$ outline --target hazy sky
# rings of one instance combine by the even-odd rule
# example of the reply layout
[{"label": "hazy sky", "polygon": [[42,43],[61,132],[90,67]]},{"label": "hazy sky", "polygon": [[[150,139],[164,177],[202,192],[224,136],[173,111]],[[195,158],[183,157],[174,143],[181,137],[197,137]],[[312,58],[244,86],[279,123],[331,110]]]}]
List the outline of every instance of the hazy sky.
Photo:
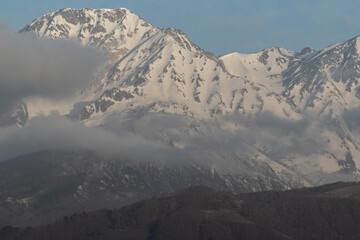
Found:
[{"label": "hazy sky", "polygon": [[182,29],[190,38],[194,42],[204,49],[220,55],[235,51],[247,53],[255,52],[271,46],[282,46],[294,50],[300,50],[304,47],[309,46],[316,49],[320,49],[337,42],[347,40],[360,34],[360,1],[352,0],[270,0],[180,0],[63,0],[59,1],[47,0],[0,0],[0,19],[6,22],[12,31],[18,30],[35,18],[52,11],[65,7],[78,8],[111,8],[126,7],[152,24],[160,28],[173,27]]}]

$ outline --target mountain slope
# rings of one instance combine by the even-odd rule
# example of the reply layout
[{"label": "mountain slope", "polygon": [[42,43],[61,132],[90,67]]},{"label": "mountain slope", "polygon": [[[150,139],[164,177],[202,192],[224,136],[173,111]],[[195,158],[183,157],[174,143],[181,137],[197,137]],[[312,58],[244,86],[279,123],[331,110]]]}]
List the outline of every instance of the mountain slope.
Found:
[{"label": "mountain slope", "polygon": [[284,85],[286,89],[283,94],[292,99],[300,108],[308,111],[317,113],[319,115],[340,115],[346,109],[350,109],[359,105],[358,81],[359,75],[359,37],[357,37],[342,43],[335,44],[317,53],[309,59],[305,59],[286,71],[284,74]]},{"label": "mountain slope", "polygon": [[23,126],[25,125],[28,120],[29,114],[27,109],[27,105],[22,101],[19,101],[11,108],[10,112],[2,115],[0,115],[0,127],[7,127],[12,125]]},{"label": "mountain slope", "polygon": [[243,54],[235,52],[219,57],[224,63],[227,69],[231,74],[250,79],[278,93],[284,92],[282,73],[289,68],[309,54],[314,51],[309,48],[305,48],[300,52],[297,53],[280,47],[273,47],[254,54]]},{"label": "mountain slope", "polygon": [[[34,20],[31,24],[25,27],[21,32],[34,32],[40,37],[46,37],[54,39],[65,38],[75,39],[83,44],[91,45],[103,49],[109,58],[98,71],[91,85],[63,106],[58,106],[57,102],[44,108],[43,101],[36,99],[26,99],[30,114],[35,117],[38,112],[50,112],[55,110],[73,119],[78,119],[88,126],[102,126],[111,131],[109,124],[115,120],[129,126],[132,131],[149,139],[158,141],[176,148],[181,148],[189,137],[216,134],[218,126],[206,123],[210,121],[220,122],[220,128],[237,128],[237,122],[221,120],[230,116],[241,114],[248,116],[269,112],[280,118],[291,119],[299,119],[298,109],[290,100],[268,88],[249,79],[229,74],[222,61],[213,54],[204,51],[190,41],[185,34],[172,28],[163,30],[152,26],[136,15],[125,9],[96,9],[63,9]],[[270,169],[270,173],[276,178],[286,172],[283,183],[300,178],[292,170],[261,152],[255,146],[242,144],[241,149],[234,149],[235,153],[223,151],[208,151],[200,146],[195,146],[203,159],[209,158],[209,152],[217,158],[231,162],[238,161],[238,165],[255,165],[260,166],[253,169],[254,175],[260,175]],[[160,122],[167,118],[171,119],[166,114],[174,116],[183,128],[169,122],[160,128],[153,126],[151,132],[139,131],[135,125],[148,119],[159,118],[152,122]],[[237,166],[237,172],[243,172],[242,168]],[[307,183],[307,180],[300,180],[299,184]],[[209,130],[208,125],[212,125]]]},{"label": "mountain slope", "polygon": [[19,226],[46,224],[73,213],[122,206],[147,198],[172,193],[186,187],[197,186],[208,186],[218,190],[224,190],[236,192],[245,192],[266,189],[275,189],[282,190],[304,186],[298,183],[299,179],[288,180],[287,184],[282,177],[254,175],[248,174],[232,174],[200,165],[172,164],[144,159],[140,161],[131,161],[121,156],[114,158],[105,158],[88,151],[61,151],[49,150],[26,155],[0,163],[0,227],[8,225]]},{"label": "mountain slope", "polygon": [[355,116],[360,103],[357,92],[358,88],[359,66],[358,37],[331,46],[317,52],[307,48],[298,53],[291,52],[280,48],[270,48],[256,54],[247,55],[234,53],[221,57],[228,69],[232,69],[233,73],[239,75],[253,76],[259,83],[268,87],[290,100],[297,108],[301,115],[314,121],[320,121],[317,128],[322,130],[318,133],[320,138],[327,139],[328,143],[320,152],[311,154],[311,156],[296,158],[285,160],[285,164],[307,176],[311,173],[301,167],[305,165],[312,165],[320,170],[319,165],[325,161],[329,164],[336,162],[344,172],[357,174],[359,163],[359,137],[358,126],[355,119],[347,119],[347,116]]},{"label": "mountain slope", "polygon": [[105,210],[94,212],[77,214],[59,221],[54,224],[21,230],[16,228],[8,227],[1,229],[0,234],[1,239],[13,239],[17,238],[26,239],[73,239],[77,238],[96,239],[227,239],[270,239],[358,239],[360,235],[358,227],[360,207],[359,194],[359,184],[349,183],[337,183],[317,188],[282,192],[269,192],[235,195],[224,192],[215,192],[209,188],[197,187],[184,190],[170,197],[153,199],[137,203],[119,210]]},{"label": "mountain slope", "polygon": [[[204,118],[224,112],[234,112],[255,113],[264,110],[276,111],[279,116],[296,115],[296,109],[284,98],[270,90],[248,80],[233,76],[228,74],[222,62],[215,55],[205,52],[191,42],[181,31],[173,29],[159,30],[126,9],[104,10],[80,9],[82,10],[63,9],[40,18],[24,28],[22,32],[32,31],[41,37],[78,39],[82,43],[100,47],[106,49],[111,60],[99,73],[91,91],[87,95],[85,99],[93,103],[87,105],[78,113],[81,120],[89,119],[93,114],[100,113],[100,115],[108,110],[116,109],[115,112],[128,111],[131,104],[131,110],[138,108],[146,108],[174,113],[198,116]],[[274,109],[275,104],[280,107]]]},{"label": "mountain slope", "polygon": [[[346,81],[352,92],[346,96],[346,87],[340,88],[330,81],[321,81],[330,88],[318,87],[319,77],[325,68],[321,67],[326,58],[330,65],[326,65],[326,69],[338,68],[337,75],[347,79],[347,69],[357,69],[356,60],[356,39],[318,52],[307,48],[298,53],[280,48],[271,48],[256,54],[232,54],[218,58],[214,55],[206,52],[191,42],[183,32],[173,29],[158,29],[126,9],[78,9],[63,9],[37,18],[21,32],[34,32],[40,37],[75,39],[83,44],[103,49],[108,57],[107,61],[97,70],[90,86],[61,106],[57,103],[44,107],[42,100],[26,99],[30,117],[40,113],[55,110],[70,118],[80,120],[85,126],[100,126],[114,132],[125,125],[131,132],[143,136],[150,141],[155,141],[191,153],[194,159],[201,158],[206,165],[218,169],[225,165],[228,171],[244,174],[244,169],[249,169],[250,174],[282,179],[284,188],[296,178],[297,185],[318,184],[343,179],[357,179],[360,164],[359,137],[350,131],[342,116],[347,105],[358,106],[356,98],[356,79],[350,78]],[[218,160],[216,165],[206,163],[209,158]],[[204,141],[189,141],[198,138]],[[313,101],[315,108],[309,107]],[[328,107],[333,105],[334,111]]]}]

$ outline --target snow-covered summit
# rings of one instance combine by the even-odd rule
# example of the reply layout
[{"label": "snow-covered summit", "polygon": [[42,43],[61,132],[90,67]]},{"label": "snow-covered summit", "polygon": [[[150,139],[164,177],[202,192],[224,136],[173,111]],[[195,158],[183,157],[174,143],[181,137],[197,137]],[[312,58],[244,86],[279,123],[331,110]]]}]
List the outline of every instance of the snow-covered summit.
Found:
[{"label": "snow-covered summit", "polygon": [[[154,134],[162,141],[169,142],[173,146],[183,146],[172,139],[174,133],[203,134],[199,122],[222,119],[230,115],[240,115],[248,118],[263,113],[268,113],[279,121],[293,121],[310,117],[315,122],[322,121],[321,115],[331,116],[339,125],[335,129],[327,126],[320,130],[317,137],[326,142],[326,146],[311,153],[295,153],[290,156],[279,156],[266,139],[258,138],[241,153],[241,159],[250,160],[246,164],[256,163],[261,165],[257,171],[284,177],[283,181],[298,174],[306,176],[315,182],[320,181],[317,172],[331,173],[345,170],[355,174],[360,167],[360,147],[357,136],[352,135],[340,115],[350,107],[360,106],[358,96],[359,59],[358,48],[359,37],[346,42],[337,44],[321,51],[315,51],[307,47],[298,53],[279,47],[270,48],[254,54],[232,53],[219,58],[203,50],[191,41],[182,31],[171,28],[161,29],[154,27],[127,9],[96,9],[63,9],[39,18],[24,28],[21,32],[34,32],[40,37],[74,39],[84,44],[104,49],[110,58],[97,72],[90,87],[69,101],[66,107],[61,108],[61,113],[79,120],[89,126],[106,125],[106,120],[113,117],[126,121],[132,121],[150,113],[165,114],[185,119],[184,129],[162,128]],[[29,101],[27,103],[30,116],[44,108],[41,101]],[[229,129],[236,128],[242,124],[240,120],[224,126]],[[227,152],[222,157],[226,159],[239,159],[240,155],[234,156]],[[47,111],[60,110],[56,104],[49,104]]]},{"label": "snow-covered summit", "polygon": [[145,34],[150,34],[150,30],[154,28],[138,16],[125,8],[111,9],[91,9],[87,8],[81,9],[74,9],[66,8],[45,15],[34,20],[31,24],[24,27],[20,32],[34,32],[41,37],[48,37],[53,39],[64,38],[77,39],[85,45],[100,46],[111,52],[113,58],[119,58],[123,56],[129,51],[140,43],[142,39],[146,37]]},{"label": "snow-covered summit", "polygon": [[[106,115],[115,112],[132,111],[136,109],[147,109],[151,111],[162,111],[206,118],[218,114],[236,112],[249,113],[255,113],[270,109],[282,117],[296,116],[296,108],[284,98],[265,87],[261,86],[249,79],[229,74],[222,60],[218,58],[213,54],[204,51],[191,41],[182,31],[171,28],[162,30],[152,26],[136,15],[125,9],[106,10],[82,9],[78,10],[70,9],[63,9],[39,18],[22,30],[35,32],[40,37],[76,39],[84,44],[104,48],[111,57],[112,61],[99,71],[92,93],[87,94],[82,101],[91,102],[78,112],[79,119],[86,120],[97,119],[96,123]],[[275,110],[274,105],[279,105]]]},{"label": "snow-covered summit", "polygon": [[274,48],[269,48],[257,53],[251,54],[243,54],[235,52],[225,55],[220,58],[224,63],[228,71],[232,74],[246,78],[251,79],[256,82],[280,93],[282,89],[282,82],[281,75],[283,71],[287,69],[290,64],[294,61],[296,53],[290,50],[279,47],[272,47]]},{"label": "snow-covered summit", "polygon": [[360,71],[360,37],[356,37],[347,41],[335,44],[315,53],[310,57],[304,59],[287,70],[283,75],[285,89],[284,95],[293,99],[294,103],[302,109],[319,114],[329,114],[335,116],[341,115],[344,110],[352,108],[358,107],[360,103],[360,93],[359,89]]}]

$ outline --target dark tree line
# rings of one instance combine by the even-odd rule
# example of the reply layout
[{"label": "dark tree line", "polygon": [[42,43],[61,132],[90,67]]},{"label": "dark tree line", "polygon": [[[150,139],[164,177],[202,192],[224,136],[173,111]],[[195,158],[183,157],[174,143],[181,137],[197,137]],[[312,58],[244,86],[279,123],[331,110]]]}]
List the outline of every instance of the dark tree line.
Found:
[{"label": "dark tree line", "polygon": [[342,239],[351,240],[360,239],[360,184],[349,184],[339,183],[318,188],[279,192],[272,191],[259,193],[242,194],[237,196],[231,193],[220,193],[204,187],[197,187],[184,190],[173,196],[164,198],[155,198],[137,203],[118,210],[104,210],[73,215],[53,224],[31,228],[22,229],[10,227],[4,227],[0,232],[0,239],[23,239],[30,240],[51,239],[55,240],[66,239],[120,239],[133,240],[137,239],[158,240],[198,239],[202,240],[215,239],[227,240],[238,239],[252,240],[263,239]]}]

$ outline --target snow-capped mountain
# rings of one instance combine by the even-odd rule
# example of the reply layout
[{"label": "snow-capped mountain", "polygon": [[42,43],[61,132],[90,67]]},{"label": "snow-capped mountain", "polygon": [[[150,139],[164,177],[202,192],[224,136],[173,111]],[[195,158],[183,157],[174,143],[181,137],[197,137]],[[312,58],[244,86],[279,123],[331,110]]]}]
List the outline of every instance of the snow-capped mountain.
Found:
[{"label": "snow-capped mountain", "polygon": [[330,114],[332,116],[341,115],[344,110],[354,108],[359,106],[358,80],[359,76],[359,36],[347,41],[335,44],[319,51],[315,51],[305,47],[301,52],[297,53],[281,48],[269,48],[255,54],[248,54],[232,53],[221,57],[227,69],[233,74],[241,76],[249,76],[260,84],[265,85],[276,92],[289,98],[302,112],[306,112],[317,116]]},{"label": "snow-capped mountain", "polygon": [[235,52],[225,55],[219,58],[224,62],[227,70],[232,74],[245,78],[250,79],[280,94],[284,89],[282,75],[283,72],[310,53],[315,51],[309,48],[305,48],[300,52],[295,52],[279,47],[273,47],[254,54],[243,54]]},{"label": "snow-capped mountain", "polygon": [[[44,104],[44,100],[26,99],[30,117],[35,116],[39,112],[48,112],[56,110],[69,117],[80,121],[88,126],[99,126],[108,127],[108,120],[114,118],[132,125],[133,132],[140,135],[145,135],[136,124],[146,121],[148,113],[157,113],[160,120],[169,114],[183,121],[181,126],[167,126],[156,128],[145,137],[168,144],[175,148],[186,149],[188,136],[202,136],[213,137],[218,127],[221,131],[238,132],[237,139],[242,135],[250,135],[230,150],[207,150],[205,155],[221,159],[225,162],[242,162],[241,166],[258,166],[252,168],[253,174],[267,174],[277,178],[281,175],[285,186],[294,179],[300,179],[299,184],[316,184],[338,179],[336,174],[349,173],[356,178],[360,163],[359,138],[349,130],[342,118],[343,111],[359,106],[357,85],[358,65],[357,38],[317,52],[305,47],[300,53],[280,48],[270,48],[255,54],[245,54],[233,53],[218,58],[213,54],[206,52],[190,41],[181,30],[156,28],[128,10],[122,8],[113,10],[107,9],[63,9],[36,19],[20,32],[35,32],[38,37],[75,39],[85,45],[93,46],[104,50],[108,58],[98,70],[90,86],[75,97],[64,103]],[[284,134],[273,128],[271,124],[280,128],[289,128]],[[193,148],[200,152],[201,146],[194,145]],[[216,123],[207,128],[208,123],[212,121]],[[299,123],[303,129],[297,130]]]},{"label": "snow-capped mountain", "polygon": [[[305,47],[299,54],[280,48],[270,48],[256,54],[247,55],[234,53],[221,57],[228,69],[234,69],[233,73],[239,75],[243,74],[252,75],[258,83],[267,86],[288,99],[298,108],[301,115],[310,117],[312,121],[320,121],[322,130],[317,135],[327,141],[326,147],[319,152],[308,156],[284,160],[285,164],[307,176],[311,175],[306,166],[311,166],[318,170],[332,173],[339,167],[343,171],[356,173],[359,165],[359,134],[351,131],[343,116],[347,111],[351,111],[359,106],[360,102],[357,96],[358,74],[358,54],[357,45],[358,37],[345,42],[333,45],[321,51],[315,51]],[[315,173],[311,178],[317,178]],[[264,61],[264,56],[269,60]]]},{"label": "snow-capped mountain", "polygon": [[[239,192],[275,189],[281,190],[342,180],[357,180],[360,167],[360,135],[356,120],[349,120],[346,116],[356,115],[356,108],[360,106],[359,93],[359,37],[337,44],[320,51],[305,48],[298,53],[279,47],[270,48],[254,54],[231,53],[220,58],[203,50],[191,41],[182,31],[171,28],[160,30],[127,9],[115,9],[64,9],[42,16],[23,28],[20,33],[33,32],[40,38],[61,39],[73,39],[84,45],[102,49],[106,59],[97,69],[87,88],[83,89],[74,97],[57,101],[34,96],[24,99],[7,119],[20,125],[40,114],[49,114],[54,110],[67,117],[90,128],[102,128],[114,133],[124,129],[149,141],[166,145],[188,160],[177,165],[152,162],[143,156],[140,163],[129,162],[125,155],[117,156],[122,161],[102,159],[96,155],[53,151],[29,154],[15,160],[26,167],[10,170],[21,173],[7,176],[4,181],[13,182],[20,186],[28,184],[29,189],[38,189],[40,194],[33,192],[20,193],[5,187],[0,190],[0,207],[26,213],[41,203],[42,199],[62,191],[64,186],[70,186],[65,196],[72,211],[78,206],[87,206],[85,210],[104,207],[89,201],[106,196],[108,202],[122,204],[158,193],[167,193],[188,186],[201,184],[221,189]],[[35,168],[26,169],[28,161],[45,167],[43,178],[56,182],[50,186],[42,185],[33,180]],[[7,172],[14,159],[0,165],[0,171]],[[175,156],[169,154],[165,158],[178,160]],[[55,207],[56,203],[50,202],[48,206]]]},{"label": "snow-capped mountain", "polygon": [[346,109],[350,109],[359,106],[360,95],[359,90],[359,83],[360,71],[359,67],[360,59],[359,55],[360,39],[356,37],[345,42],[332,45],[325,49],[314,53],[289,69],[283,73],[285,92],[282,94],[292,99],[297,106],[306,111],[313,112],[319,115],[340,115]]},{"label": "snow-capped mountain", "polygon": [[266,110],[276,111],[277,115],[283,116],[288,115],[296,117],[296,108],[289,103],[287,99],[261,85],[243,78],[229,74],[225,68],[222,61],[213,54],[204,51],[190,41],[180,30],[170,29],[163,30],[153,27],[138,16],[125,9],[108,10],[104,9],[100,10],[84,9],[80,10],[65,9],[43,16],[24,28],[21,32],[34,31],[39,37],[62,38],[75,38],[84,44],[88,44],[106,49],[111,59],[99,72],[90,92],[83,101],[88,103],[78,114],[79,119],[90,121],[98,116],[103,117],[104,113],[127,111],[137,109],[144,109],[158,111],[162,111],[206,118],[215,114],[235,112],[254,113]]}]

